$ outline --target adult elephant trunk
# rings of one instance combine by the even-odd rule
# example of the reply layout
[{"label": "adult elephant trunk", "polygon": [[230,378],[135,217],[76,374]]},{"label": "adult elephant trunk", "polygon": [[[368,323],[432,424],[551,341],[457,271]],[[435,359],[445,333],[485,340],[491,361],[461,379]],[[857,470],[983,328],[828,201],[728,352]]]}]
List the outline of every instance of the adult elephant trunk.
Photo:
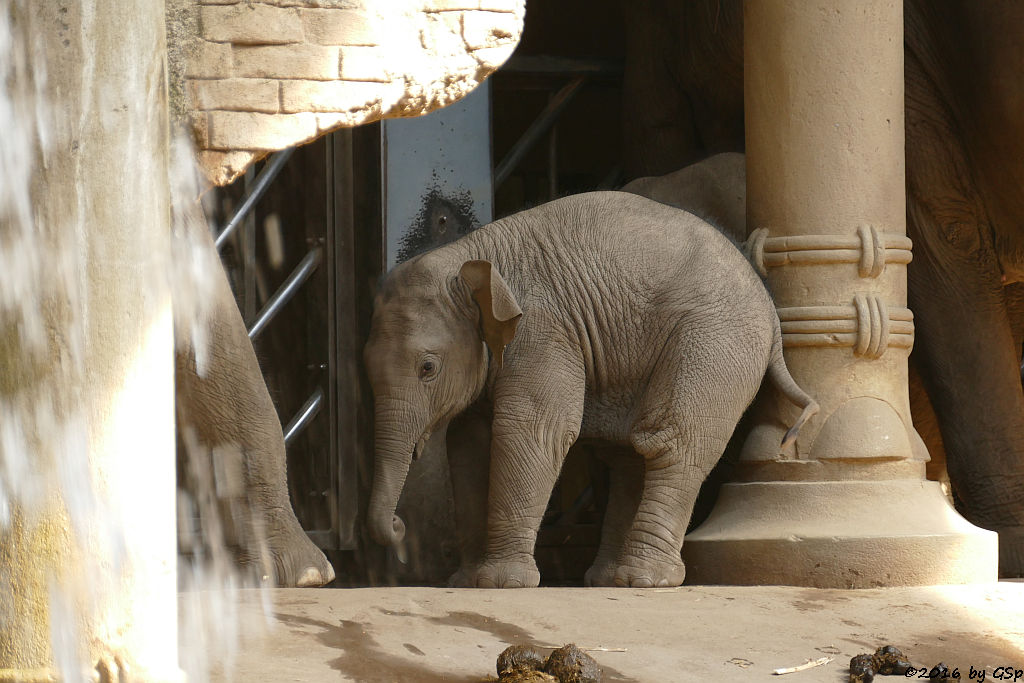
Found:
[{"label": "adult elephant trunk", "polygon": [[405,525],[395,512],[421,433],[409,428],[407,414],[399,419],[395,410],[378,403],[375,412],[375,466],[372,490],[368,512],[368,525],[372,539],[382,545],[397,545],[404,539]]}]

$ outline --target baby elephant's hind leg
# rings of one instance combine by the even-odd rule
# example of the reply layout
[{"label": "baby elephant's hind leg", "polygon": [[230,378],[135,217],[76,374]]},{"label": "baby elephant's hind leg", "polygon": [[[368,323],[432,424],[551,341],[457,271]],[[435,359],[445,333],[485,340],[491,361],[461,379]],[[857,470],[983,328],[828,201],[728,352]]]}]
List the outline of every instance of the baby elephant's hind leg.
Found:
[{"label": "baby elephant's hind leg", "polygon": [[631,440],[636,451],[644,457],[645,471],[642,496],[615,573],[615,585],[636,587],[677,586],[683,582],[685,571],[680,555],[684,537],[697,495],[703,482],[721,456],[746,403],[726,396],[736,388],[752,397],[757,385],[739,387],[731,386],[737,377],[703,377],[698,381],[682,382],[677,377],[669,391],[652,391],[641,408],[640,417],[633,425]]},{"label": "baby elephant's hind leg", "polygon": [[686,575],[680,554],[684,535],[700,485],[708,470],[690,461],[689,454],[692,449],[688,444],[692,439],[661,431],[645,432],[641,430],[635,436],[635,447],[645,458],[646,467],[642,497],[619,559],[614,578],[615,585],[625,587],[679,586]]}]

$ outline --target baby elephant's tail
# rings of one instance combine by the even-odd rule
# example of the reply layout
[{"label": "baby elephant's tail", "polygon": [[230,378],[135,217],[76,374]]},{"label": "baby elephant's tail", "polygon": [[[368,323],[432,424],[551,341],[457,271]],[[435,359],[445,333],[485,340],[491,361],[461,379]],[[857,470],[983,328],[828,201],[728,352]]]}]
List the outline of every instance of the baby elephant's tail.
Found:
[{"label": "baby elephant's tail", "polygon": [[804,409],[799,417],[786,433],[781,444],[781,448],[785,448],[794,441],[804,423],[819,411],[819,405],[815,400],[798,386],[789,372],[784,360],[780,325],[776,318],[771,355],[767,373],[775,385],[784,396],[795,405]]}]

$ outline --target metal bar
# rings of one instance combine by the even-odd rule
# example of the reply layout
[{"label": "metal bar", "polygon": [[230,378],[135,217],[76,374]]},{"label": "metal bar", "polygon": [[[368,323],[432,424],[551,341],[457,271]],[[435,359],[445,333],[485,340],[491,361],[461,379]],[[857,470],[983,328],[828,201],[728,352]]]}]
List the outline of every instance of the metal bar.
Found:
[{"label": "metal bar", "polygon": [[[360,376],[357,360],[360,356],[361,340],[360,322],[357,310],[359,298],[356,283],[355,179],[354,158],[354,134],[352,129],[344,129],[331,135],[334,143],[333,174],[333,223],[328,237],[333,238],[333,249],[327,253],[332,255],[333,276],[330,290],[334,297],[328,320],[333,337],[331,358],[333,362],[330,379],[332,406],[330,421],[334,443],[331,459],[336,468],[335,504],[336,514],[332,524],[337,531],[336,545],[340,549],[354,550],[359,547],[358,514],[360,457],[365,450],[363,446],[367,425],[360,423]],[[375,198],[375,205],[382,206],[379,198]]]},{"label": "metal bar", "polygon": [[326,365],[326,385],[327,435],[327,470],[328,479],[326,487],[329,527],[325,532],[329,544],[318,547],[325,548],[336,548],[340,547],[339,506],[339,470],[341,459],[339,452],[338,396],[339,392],[337,377],[338,373],[337,286],[337,270],[342,261],[338,258],[337,213],[337,170],[336,166],[341,137],[338,133],[330,133],[324,138],[326,172],[324,238],[326,258],[325,266],[327,303],[326,314],[327,330]]},{"label": "metal bar", "polygon": [[280,171],[293,152],[294,148],[288,148],[273,155],[257,177],[251,189],[244,199],[242,204],[215,239],[215,245],[219,250],[225,241],[251,211],[256,202],[262,197],[270,183]]},{"label": "metal bar", "polygon": [[557,197],[558,189],[557,145],[557,135],[558,131],[557,122],[552,124],[548,138],[548,184],[549,200],[553,200]]},{"label": "metal bar", "polygon": [[493,187],[498,187],[503,183],[514,168],[555,122],[562,111],[586,80],[586,76],[581,75],[575,78],[560,89],[537,118],[515,144],[498,165],[494,172]]},{"label": "metal bar", "polygon": [[284,283],[260,311],[248,334],[250,340],[254,340],[292,297],[306,280],[314,273],[321,261],[322,251],[321,247],[316,247],[308,253]]},{"label": "metal bar", "polygon": [[322,389],[318,387],[289,422],[284,431],[284,440],[286,445],[306,427],[319,412],[323,401],[324,395]]}]

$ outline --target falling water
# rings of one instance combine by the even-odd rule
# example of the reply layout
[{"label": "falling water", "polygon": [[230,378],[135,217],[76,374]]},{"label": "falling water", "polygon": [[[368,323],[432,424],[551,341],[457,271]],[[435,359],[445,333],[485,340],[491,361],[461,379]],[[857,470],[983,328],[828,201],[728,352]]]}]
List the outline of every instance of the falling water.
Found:
[{"label": "falling water", "polygon": [[[53,663],[64,681],[85,681],[96,667],[96,645],[117,638],[102,625],[112,597],[116,603],[118,578],[131,560],[129,531],[133,510],[117,506],[119,497],[107,495],[117,481],[97,481],[91,460],[86,329],[90,313],[87,293],[90,253],[87,183],[79,182],[79,196],[60,198],[77,209],[65,214],[37,201],[46,195],[45,179],[68,167],[67,158],[79,149],[61,100],[76,93],[58,92],[49,84],[43,31],[76,32],[86,42],[94,19],[88,2],[81,10],[80,25],[40,26],[32,0],[0,0],[0,667],[11,665],[5,659],[40,661],[32,643],[48,642]],[[197,491],[179,492],[179,523],[193,555],[179,562],[180,603],[180,665],[191,681],[203,681],[232,657],[244,632],[235,609],[238,590],[258,582],[236,571],[219,529],[220,510],[209,504],[216,482],[200,479]],[[179,140],[173,145],[169,192],[173,222],[170,253],[150,258],[140,286],[155,293],[173,291],[178,346],[192,345],[202,371],[209,312],[204,306],[217,260],[194,239],[196,220],[206,229],[189,145]],[[81,88],[104,88],[93,80],[94,56],[85,46]],[[41,566],[34,579],[18,569],[27,563]],[[191,444],[189,458],[209,459],[210,454]],[[131,129],[124,132],[130,141],[147,132]],[[127,499],[136,503],[147,498],[142,490]],[[23,599],[32,590],[43,606]],[[141,204],[152,198],[134,197]]]},{"label": "falling water", "polygon": [[[259,529],[258,525],[246,524],[250,512],[237,501],[232,508],[232,519],[225,520],[219,490],[225,487],[216,464],[219,448],[213,451],[197,441],[189,425],[179,425],[185,468],[191,486],[189,490],[179,488],[177,506],[179,547],[189,555],[178,559],[178,577],[181,593],[179,618],[180,650],[179,661],[190,681],[205,681],[214,673],[230,672],[241,641],[262,632],[269,624],[270,607],[266,591],[262,591],[265,620],[261,623],[243,623],[237,610],[240,591],[247,589],[263,589],[263,585],[255,568],[246,573],[235,565],[225,529],[225,522]],[[174,291],[176,345],[179,352],[191,347],[195,355],[197,371],[202,375],[206,372],[207,331],[212,321],[213,276],[221,266],[218,256],[209,243],[196,238],[199,232],[212,230],[200,201],[201,185],[194,160],[194,150],[187,137],[179,136],[173,141],[171,164],[172,233],[170,275]]]}]

